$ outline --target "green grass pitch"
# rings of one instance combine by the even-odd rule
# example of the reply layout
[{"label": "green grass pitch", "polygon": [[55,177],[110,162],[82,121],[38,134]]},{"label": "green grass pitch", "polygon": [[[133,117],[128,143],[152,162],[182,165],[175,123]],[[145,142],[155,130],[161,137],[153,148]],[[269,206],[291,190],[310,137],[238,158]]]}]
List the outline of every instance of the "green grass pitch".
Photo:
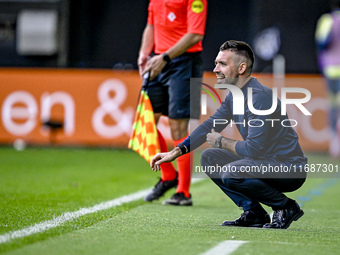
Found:
[{"label": "green grass pitch", "polygon": [[[150,203],[139,200],[109,209],[83,216],[46,231],[0,244],[0,254],[163,254],[202,254],[224,240],[238,240],[247,241],[232,254],[340,254],[340,204],[339,200],[340,188],[340,179],[309,178],[301,189],[288,195],[302,204],[305,214],[299,221],[293,222],[290,228],[286,230],[251,229],[243,228],[229,228],[218,226],[223,220],[237,218],[242,212],[208,179],[192,185],[191,191],[194,203],[193,207],[180,207],[162,206],[162,200]],[[156,183],[160,175],[151,171],[146,162],[137,154],[128,150],[86,149],[29,148],[21,152],[9,147],[0,147],[0,236],[4,234],[50,220],[67,212],[74,212],[81,208],[88,207],[151,187]],[[326,155],[318,154],[308,154],[309,162],[317,164],[323,163],[340,165],[340,161],[333,160]],[[174,190],[168,192],[164,199],[173,194]]]}]

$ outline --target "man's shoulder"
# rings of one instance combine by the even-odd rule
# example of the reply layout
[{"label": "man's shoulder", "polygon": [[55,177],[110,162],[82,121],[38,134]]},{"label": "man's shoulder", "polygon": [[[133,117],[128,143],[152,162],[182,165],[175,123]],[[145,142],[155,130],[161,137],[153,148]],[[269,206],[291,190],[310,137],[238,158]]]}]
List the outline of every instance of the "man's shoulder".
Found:
[{"label": "man's shoulder", "polygon": [[253,95],[264,96],[272,96],[272,89],[260,83],[257,79],[253,77],[250,82],[248,86],[248,87],[252,88]]},{"label": "man's shoulder", "polygon": [[[255,108],[259,109],[263,107],[266,109],[269,109],[272,105],[272,101],[273,93],[272,89],[262,84],[256,79],[252,79],[252,80],[248,87],[251,87],[252,89],[252,101]],[[246,96],[249,97],[249,95]]]}]

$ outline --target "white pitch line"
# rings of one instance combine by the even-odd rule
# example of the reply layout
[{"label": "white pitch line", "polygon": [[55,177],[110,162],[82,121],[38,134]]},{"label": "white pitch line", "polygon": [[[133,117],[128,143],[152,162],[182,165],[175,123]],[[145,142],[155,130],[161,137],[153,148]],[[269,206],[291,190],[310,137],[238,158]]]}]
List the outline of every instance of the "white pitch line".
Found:
[{"label": "white pitch line", "polygon": [[38,233],[43,232],[52,228],[57,227],[66,222],[88,214],[97,212],[103,210],[122,205],[126,203],[132,202],[140,199],[147,195],[150,190],[151,189],[144,190],[128,195],[115,199],[98,204],[91,207],[86,208],[82,208],[77,211],[71,212],[67,212],[51,220],[45,221],[26,228],[20,230],[14,231],[1,235],[0,236],[0,243],[5,243],[13,239],[29,236]]},{"label": "white pitch line", "polygon": [[[0,235],[0,244],[8,242],[14,239],[20,238],[28,236],[49,230],[49,229],[57,227],[64,223],[75,219],[85,215],[108,209],[128,203],[141,199],[147,195],[152,189],[146,189],[148,190],[143,190],[132,194],[123,196],[109,201],[103,202],[92,207],[82,208],[77,211],[71,212],[67,212],[51,220],[46,221],[24,228],[20,230],[12,231],[8,233]],[[193,184],[201,181],[205,179],[193,179],[191,184]]]},{"label": "white pitch line", "polygon": [[246,241],[232,240],[228,240],[220,243],[211,249],[201,255],[228,255],[230,254],[240,247],[243,244],[248,242]]}]

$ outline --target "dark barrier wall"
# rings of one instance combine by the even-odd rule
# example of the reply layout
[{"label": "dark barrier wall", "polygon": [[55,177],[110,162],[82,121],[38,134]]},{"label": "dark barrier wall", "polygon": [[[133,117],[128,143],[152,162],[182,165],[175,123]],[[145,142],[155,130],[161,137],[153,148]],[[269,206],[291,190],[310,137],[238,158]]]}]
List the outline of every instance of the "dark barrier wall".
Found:
[{"label": "dark barrier wall", "polygon": [[[66,0],[27,0],[23,1],[13,0],[0,0],[0,66],[32,67],[62,67],[68,65],[68,47],[69,42],[68,38],[69,28],[69,2]],[[43,51],[44,48],[50,48],[52,44],[56,47],[51,51]],[[36,45],[34,52],[35,55],[32,55],[32,46]],[[25,51],[23,48],[17,45],[25,45]],[[27,50],[27,45],[29,45],[30,50]]]},{"label": "dark barrier wall", "polygon": [[[101,67],[131,67],[136,68],[136,64],[142,33],[146,23],[148,0],[140,0],[136,1],[128,0],[100,1],[87,1],[82,1],[81,5],[75,2],[71,2],[71,13],[76,16],[71,16],[71,40],[70,65],[84,67],[90,66]],[[204,51],[205,69],[210,71],[213,67],[214,60],[219,47],[225,40],[233,38],[240,40],[249,40],[249,21],[251,0],[229,0],[227,1],[208,1],[208,20],[204,42]]]},{"label": "dark barrier wall", "polygon": [[75,67],[88,67],[111,68],[114,66],[119,67],[121,63],[125,68],[136,67],[136,61],[141,38],[147,17],[148,0],[122,0],[100,1],[83,0],[81,1],[71,1],[70,10],[71,8],[70,47],[70,66]]},{"label": "dark barrier wall", "polygon": [[[314,35],[317,19],[324,13],[330,11],[328,0],[282,0],[278,1],[266,0],[254,0],[252,6],[250,28],[250,37],[253,38],[252,43],[254,48],[254,39],[258,36],[260,31],[269,28],[275,28],[279,30],[280,36],[281,46],[278,53],[281,54],[286,58],[286,72],[313,73],[318,71],[316,53],[314,41]],[[259,57],[257,59],[256,71],[261,72],[271,72],[271,61],[265,61]]]},{"label": "dark barrier wall", "polygon": [[[316,22],[321,14],[329,10],[327,0],[284,0],[279,1],[267,0],[230,0],[226,1],[210,0],[208,8],[208,20],[204,45],[205,70],[212,70],[214,59],[218,51],[219,46],[226,40],[230,39],[245,40],[258,50],[255,72],[272,72],[272,58],[279,54],[284,55],[286,62],[286,71],[292,73],[318,73],[314,43],[314,31]],[[107,1],[99,0],[95,1],[85,0],[79,1],[69,0],[69,24],[68,59],[66,67],[102,68],[136,68],[136,61],[142,33],[146,22],[148,0],[115,0]],[[25,58],[16,56],[12,58],[5,57],[6,54],[0,54],[0,66],[38,66],[35,57]],[[39,59],[39,66],[51,66],[51,61],[45,63]],[[0,39],[0,52],[7,52],[4,46]],[[17,1],[22,4],[28,1]],[[268,55],[264,49],[272,53]],[[14,41],[10,49],[13,50]],[[0,0],[0,5],[5,2]]]}]

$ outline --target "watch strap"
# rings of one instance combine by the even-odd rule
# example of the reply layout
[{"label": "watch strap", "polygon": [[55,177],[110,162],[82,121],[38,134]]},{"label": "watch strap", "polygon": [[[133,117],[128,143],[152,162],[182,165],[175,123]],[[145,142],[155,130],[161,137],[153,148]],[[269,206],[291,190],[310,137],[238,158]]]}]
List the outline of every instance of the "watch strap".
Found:
[{"label": "watch strap", "polygon": [[182,155],[183,155],[189,152],[187,147],[181,143],[180,143],[175,147],[179,147],[182,153]]},{"label": "watch strap", "polygon": [[168,65],[171,61],[170,57],[168,57],[170,56],[165,53],[163,53],[162,55],[164,62],[165,60]]},{"label": "watch strap", "polygon": [[222,148],[222,144],[221,140],[225,137],[221,136],[220,137],[219,136],[215,142],[216,147],[218,148]]}]

